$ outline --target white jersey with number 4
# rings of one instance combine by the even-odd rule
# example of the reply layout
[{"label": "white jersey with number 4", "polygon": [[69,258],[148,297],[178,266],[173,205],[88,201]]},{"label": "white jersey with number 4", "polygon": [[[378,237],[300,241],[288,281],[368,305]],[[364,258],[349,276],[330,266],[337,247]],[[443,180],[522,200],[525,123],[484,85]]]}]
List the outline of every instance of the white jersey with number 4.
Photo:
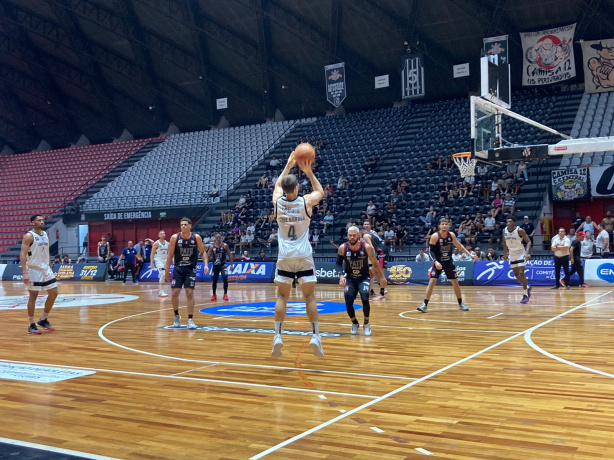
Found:
[{"label": "white jersey with number 4", "polygon": [[154,256],[154,260],[156,261],[160,261],[164,264],[165,263],[167,259],[168,249],[168,241],[165,241],[164,245],[160,240],[159,240],[156,242],[158,243],[158,247]]},{"label": "white jersey with number 4", "polygon": [[304,197],[300,196],[290,202],[282,197],[278,199],[276,205],[276,217],[279,228],[278,239],[279,248],[278,255],[278,259],[287,258],[298,258],[311,257],[312,253],[312,249],[309,239],[309,229],[311,218],[307,210]]}]

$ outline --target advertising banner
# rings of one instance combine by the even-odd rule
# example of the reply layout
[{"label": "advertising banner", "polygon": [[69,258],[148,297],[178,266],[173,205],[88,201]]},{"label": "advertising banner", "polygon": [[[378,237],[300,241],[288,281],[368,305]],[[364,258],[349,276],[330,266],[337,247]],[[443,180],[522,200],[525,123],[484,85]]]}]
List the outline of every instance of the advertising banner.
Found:
[{"label": "advertising banner", "polygon": [[535,32],[524,32],[520,33],[523,49],[523,86],[537,86],[558,83],[576,76],[575,63],[573,48],[573,40],[576,24],[569,25]]},{"label": "advertising banner", "polygon": [[94,263],[64,264],[53,264],[53,271],[58,281],[106,281],[108,264],[104,263]]},{"label": "advertising banner", "polygon": [[570,201],[589,197],[588,176],[588,168],[570,168],[568,169],[557,169],[551,171],[552,196],[554,201]]},{"label": "advertising banner", "polygon": [[325,66],[325,78],[327,101],[335,107],[339,107],[342,102],[346,98],[347,92],[346,93],[345,62],[336,64]]},{"label": "advertising banner", "polygon": [[[232,271],[229,264],[227,265],[229,282],[244,282],[248,283],[273,282],[275,264],[272,262],[235,262]],[[139,282],[158,282],[158,270],[154,270],[150,268],[150,263],[143,263],[139,277]],[[196,282],[211,282],[212,279],[210,274],[204,275],[204,263],[198,262],[196,269]],[[211,271],[212,264],[211,262],[208,267]],[[172,275],[173,265],[171,265],[171,273]]]},{"label": "advertising banner", "polygon": [[0,264],[0,280],[2,280],[3,274],[5,270],[6,266],[6,264]]},{"label": "advertising banner", "polygon": [[614,90],[614,38],[609,40],[587,41],[582,41],[583,65],[585,80],[585,93],[592,93],[605,92]]},{"label": "advertising banner", "polygon": [[7,264],[2,274],[2,281],[22,281],[22,270],[20,264]]},{"label": "advertising banner", "polygon": [[[476,261],[474,267],[473,284],[479,286],[489,285],[492,286],[515,286],[519,285],[509,264],[507,261]],[[530,260],[525,267],[525,274],[530,285],[535,286],[554,286],[555,282],[554,260]],[[579,285],[579,279],[576,273],[571,279],[571,285],[575,286]],[[561,270],[561,278],[564,277]]]},{"label": "advertising banner", "polygon": [[[399,262],[395,263],[389,263],[385,274],[389,284],[402,285],[424,285],[428,284],[430,279],[429,272],[432,266],[432,262]],[[455,265],[457,269],[457,276],[461,285],[469,285],[473,284],[473,262],[457,262]],[[439,285],[450,285],[450,282],[444,273],[442,273],[437,283]]]},{"label": "advertising banner", "polygon": [[344,272],[339,270],[337,265],[333,262],[316,262],[316,275],[318,283],[329,284],[339,284],[339,278]]},{"label": "advertising banner", "polygon": [[593,197],[602,196],[610,196],[614,195],[614,166],[604,166],[600,167],[590,167],[591,193]]},{"label": "advertising banner", "polygon": [[590,286],[614,286],[614,261],[607,259],[590,259],[585,261],[584,260],[585,268],[585,282]]},{"label": "advertising banner", "polygon": [[402,59],[402,99],[408,99],[421,98],[425,96],[424,58],[421,53],[405,54]]}]

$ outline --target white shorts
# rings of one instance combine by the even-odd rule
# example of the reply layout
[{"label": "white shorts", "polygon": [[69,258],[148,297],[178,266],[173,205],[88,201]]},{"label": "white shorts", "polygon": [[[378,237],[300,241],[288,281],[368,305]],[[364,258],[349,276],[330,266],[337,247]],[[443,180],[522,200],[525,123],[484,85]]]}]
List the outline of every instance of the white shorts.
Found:
[{"label": "white shorts", "polygon": [[158,259],[154,259],[155,264],[157,271],[158,269],[159,277],[159,281],[161,281],[161,282],[165,280],[165,261],[160,260]]},{"label": "white shorts", "polygon": [[57,288],[57,281],[54,274],[52,269],[48,266],[46,269],[30,268],[29,267],[30,285],[26,288],[30,291],[45,291]]},{"label": "white shorts", "polygon": [[279,259],[276,265],[276,272],[274,281],[277,283],[292,284],[295,278],[297,278],[300,284],[305,283],[316,283],[317,281],[315,266],[312,256],[308,256],[303,258]]},{"label": "white shorts", "polygon": [[525,251],[521,251],[523,252],[512,252],[508,253],[508,260],[511,268],[522,267],[526,265],[525,256]]}]

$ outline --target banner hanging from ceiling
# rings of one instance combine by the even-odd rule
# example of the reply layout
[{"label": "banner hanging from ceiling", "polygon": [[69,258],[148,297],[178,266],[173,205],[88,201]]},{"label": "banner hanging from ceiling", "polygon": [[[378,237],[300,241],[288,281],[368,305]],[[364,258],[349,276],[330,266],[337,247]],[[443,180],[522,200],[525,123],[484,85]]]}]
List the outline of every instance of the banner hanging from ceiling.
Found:
[{"label": "banner hanging from ceiling", "polygon": [[582,42],[583,65],[585,80],[585,93],[592,93],[614,91],[614,38],[609,40],[587,41]]},{"label": "banner hanging from ceiling", "polygon": [[402,99],[410,99],[421,98],[425,96],[424,60],[422,53],[414,53],[412,54],[405,54],[402,59]]},{"label": "banner hanging from ceiling", "polygon": [[520,32],[523,50],[523,86],[535,86],[552,84],[567,80],[576,76],[575,63],[573,48],[573,40],[576,24],[569,25],[551,29],[533,32]]},{"label": "banner hanging from ceiling", "polygon": [[327,101],[335,107],[339,107],[347,95],[346,89],[345,68],[345,62],[336,64],[325,66],[325,77]]}]

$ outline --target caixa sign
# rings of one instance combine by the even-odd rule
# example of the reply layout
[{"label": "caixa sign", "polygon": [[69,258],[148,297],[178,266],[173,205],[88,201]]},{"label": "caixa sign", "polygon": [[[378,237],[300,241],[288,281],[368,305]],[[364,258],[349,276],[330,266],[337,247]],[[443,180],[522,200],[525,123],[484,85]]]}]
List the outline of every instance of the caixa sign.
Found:
[{"label": "caixa sign", "polygon": [[597,274],[598,278],[609,283],[614,283],[614,264],[610,263],[603,263],[597,267]]}]

